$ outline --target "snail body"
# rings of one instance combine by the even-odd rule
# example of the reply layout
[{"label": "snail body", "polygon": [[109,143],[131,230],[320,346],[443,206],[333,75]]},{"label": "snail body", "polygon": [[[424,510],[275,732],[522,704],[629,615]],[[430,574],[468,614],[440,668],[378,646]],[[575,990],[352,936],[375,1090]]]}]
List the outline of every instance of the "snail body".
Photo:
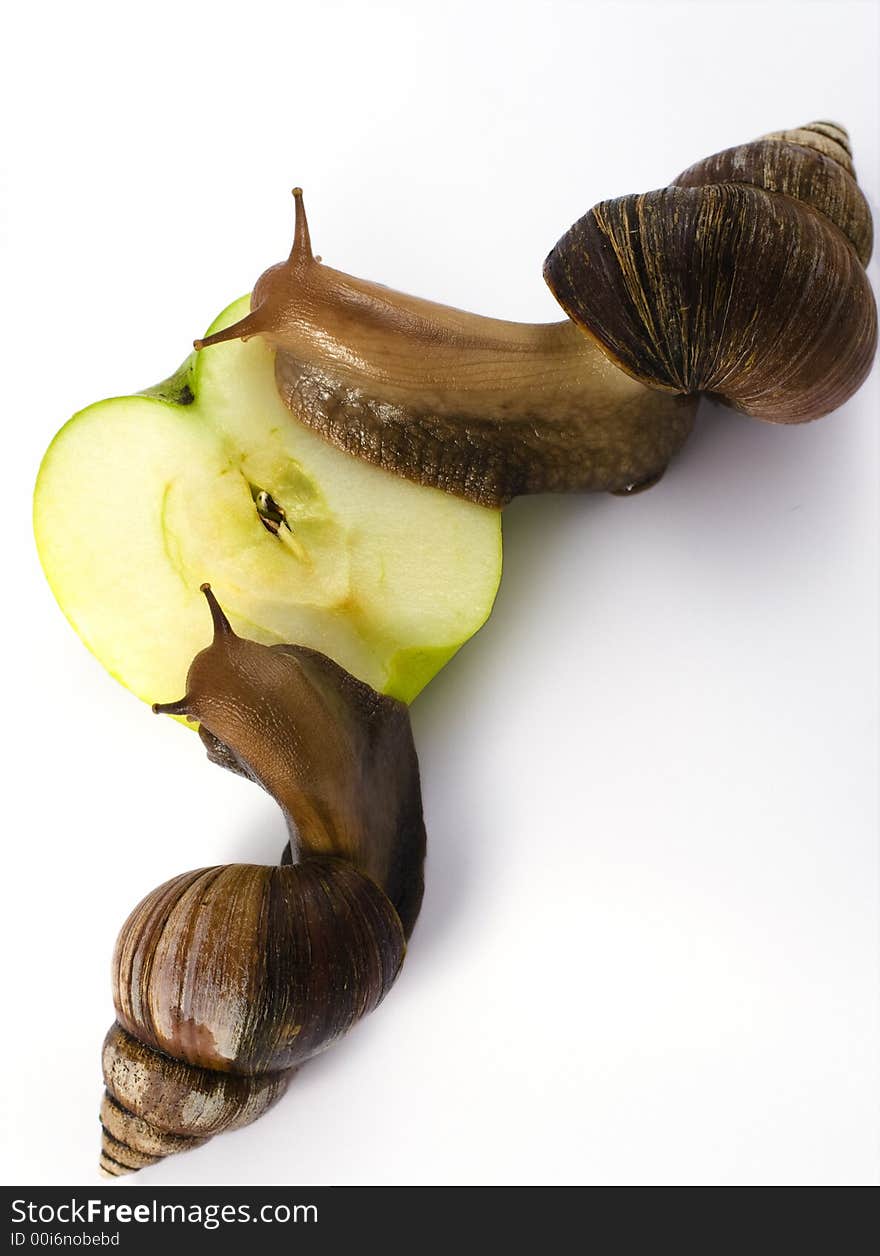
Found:
[{"label": "snail body", "polygon": [[215,628],[214,641],[190,666],[185,699],[155,709],[196,718],[211,758],[261,783],[278,801],[287,819],[293,863],[275,867],[242,864],[195,870],[172,879],[146,896],[122,926],[113,957],[113,993],[117,1020],[105,1039],[102,1169],[117,1176],[255,1120],[282,1095],[298,1066],[325,1048],[378,1005],[398,975],[422,897],[425,841],[416,756],[405,706],[376,693],[312,650],[252,643],[235,634],[206,585]]},{"label": "snail body", "polygon": [[251,312],[240,322],[196,343],[199,350],[232,338],[260,335],[275,349],[276,382],[282,399],[295,416],[339,447],[423,484],[440,488],[488,506],[497,506],[522,493],[584,489],[622,490],[660,474],[692,429],[695,401],[661,394],[622,373],[573,323],[525,324],[482,317],[356,279],[319,262],[312,254],[301,190],[295,188],[296,228],[290,259],[264,273],[254,289]]},{"label": "snail body", "polygon": [[656,481],[690,433],[700,392],[711,393],[748,413],[776,422],[801,422],[829,412],[857,390],[870,367],[876,345],[876,306],[863,268],[871,252],[871,213],[854,177],[846,133],[832,123],[819,123],[779,133],[697,163],[663,191],[601,203],[575,224],[549,253],[544,276],[571,321],[532,325],[483,318],[392,291],[326,267],[313,254],[300,190],[296,188],[296,233],[290,258],[264,272],[254,288],[250,313],[238,323],[195,344],[199,350],[229,338],[261,335],[275,351],[278,392],[294,416],[340,447],[397,473],[487,505],[500,506],[519,493],[580,490],[626,491]]}]

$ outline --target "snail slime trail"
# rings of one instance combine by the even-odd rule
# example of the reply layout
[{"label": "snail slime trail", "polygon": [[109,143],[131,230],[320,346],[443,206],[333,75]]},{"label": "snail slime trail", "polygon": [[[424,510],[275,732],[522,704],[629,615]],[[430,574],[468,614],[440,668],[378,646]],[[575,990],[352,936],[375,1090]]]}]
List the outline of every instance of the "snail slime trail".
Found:
[{"label": "snail slime trail", "polygon": [[664,190],[602,202],[566,231],[545,261],[544,278],[571,321],[533,326],[485,318],[402,294],[324,266],[312,253],[301,189],[295,189],[296,221],[291,255],[258,278],[246,317],[195,344],[199,351],[232,338],[260,336],[274,349],[277,390],[295,417],[347,451],[417,482],[496,507],[520,493],[580,490],[626,491],[656,483],[691,431],[698,395],[704,391],[751,415],[775,422],[801,422],[827,414],[855,392],[868,373],[876,346],[876,306],[864,269],[872,249],[871,210],[855,181],[847,133],[834,123],[817,122],[720,153],[689,168]]}]

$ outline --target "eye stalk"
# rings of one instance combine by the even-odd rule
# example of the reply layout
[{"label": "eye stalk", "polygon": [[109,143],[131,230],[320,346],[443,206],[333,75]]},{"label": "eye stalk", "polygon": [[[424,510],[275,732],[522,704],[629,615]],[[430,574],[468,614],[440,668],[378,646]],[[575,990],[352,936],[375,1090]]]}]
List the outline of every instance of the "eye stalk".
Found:
[{"label": "eye stalk", "polygon": [[292,189],[292,194],[295,204],[295,216],[294,239],[288,261],[293,265],[304,265],[315,261],[312,251],[308,224],[302,188],[298,186]]},{"label": "eye stalk", "polygon": [[[236,635],[220,605],[212,591],[210,584],[206,582],[200,586],[200,591],[204,594],[209,607],[214,628],[214,643],[216,644],[219,638]],[[162,714],[185,717],[189,719],[194,719],[191,709],[191,699],[186,695],[179,700],[167,703],[153,703],[151,708],[154,714]]]}]

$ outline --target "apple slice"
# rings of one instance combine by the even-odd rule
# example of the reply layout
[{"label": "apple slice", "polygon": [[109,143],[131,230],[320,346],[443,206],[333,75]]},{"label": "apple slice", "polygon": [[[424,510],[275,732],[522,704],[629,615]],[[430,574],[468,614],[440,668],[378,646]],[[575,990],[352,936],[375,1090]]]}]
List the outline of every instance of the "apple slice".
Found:
[{"label": "apple slice", "polygon": [[[339,451],[293,419],[276,393],[272,351],[258,339],[228,342],[192,356],[171,379],[142,394],[99,402],[76,414],[56,436],[43,460],[35,489],[34,527],[42,565],[58,602],[82,640],[113,675],[146,702],[178,698],[192,657],[205,645],[205,619],[200,584],[209,580],[237,631],[262,643],[291,642],[316,648],[377,689],[409,702],[486,619],[492,606],[501,573],[500,513],[406,481]],[[209,329],[214,331],[239,319],[249,307],[245,297],[226,309]]]}]

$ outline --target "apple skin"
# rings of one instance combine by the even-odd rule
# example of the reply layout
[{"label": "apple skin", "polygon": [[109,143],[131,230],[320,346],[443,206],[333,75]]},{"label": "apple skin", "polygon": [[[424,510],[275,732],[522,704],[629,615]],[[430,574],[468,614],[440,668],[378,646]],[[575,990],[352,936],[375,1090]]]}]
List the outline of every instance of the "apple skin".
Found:
[{"label": "apple skin", "polygon": [[[229,342],[190,356],[170,378],[136,395],[101,401],[75,414],[54,438],[42,461],[34,494],[34,532],[46,579],[73,628],[110,674],[146,702],[174,700],[182,694],[188,665],[210,636],[199,585],[209,580],[238,632],[265,643],[289,642],[317,648],[378,690],[409,703],[489,616],[501,575],[501,513],[419,486],[337,450],[295,420],[276,394],[272,352],[259,340]],[[209,333],[238,320],[249,306],[247,296],[233,303],[212,323]]]}]

